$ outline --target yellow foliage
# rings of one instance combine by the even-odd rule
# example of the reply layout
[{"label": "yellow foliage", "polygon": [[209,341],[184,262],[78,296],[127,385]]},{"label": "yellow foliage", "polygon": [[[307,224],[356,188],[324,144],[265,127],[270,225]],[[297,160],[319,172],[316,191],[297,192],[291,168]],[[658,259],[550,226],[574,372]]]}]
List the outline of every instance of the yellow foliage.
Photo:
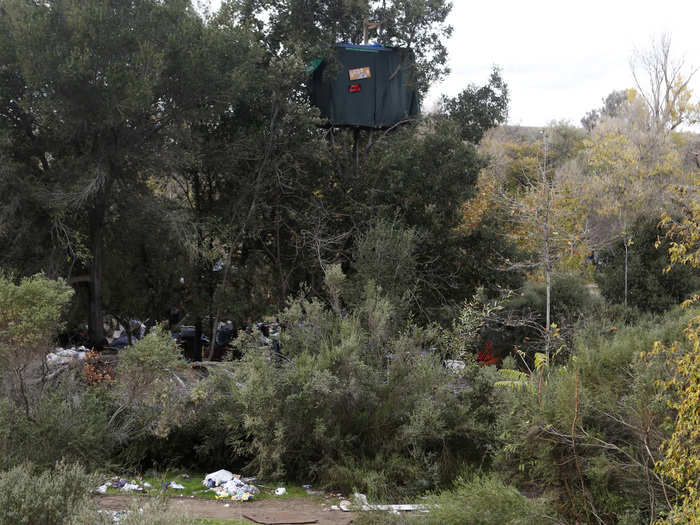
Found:
[{"label": "yellow foliage", "polygon": [[[700,315],[690,321],[684,333],[691,349],[685,352],[679,352],[678,344],[667,347],[659,342],[655,343],[654,353],[664,353],[674,361],[674,376],[661,384],[672,396],[669,405],[677,414],[672,437],[663,444],[664,460],[657,465],[659,472],[677,486],[681,495],[681,502],[664,523],[674,524],[679,523],[700,524]],[[692,199],[687,206],[684,221],[673,224],[668,215],[664,215],[664,222],[670,225],[669,236],[675,240],[670,250],[672,264],[686,264],[696,267],[700,266],[699,252],[700,226],[700,206],[696,199]],[[697,302],[699,296],[683,303],[685,307]]]}]

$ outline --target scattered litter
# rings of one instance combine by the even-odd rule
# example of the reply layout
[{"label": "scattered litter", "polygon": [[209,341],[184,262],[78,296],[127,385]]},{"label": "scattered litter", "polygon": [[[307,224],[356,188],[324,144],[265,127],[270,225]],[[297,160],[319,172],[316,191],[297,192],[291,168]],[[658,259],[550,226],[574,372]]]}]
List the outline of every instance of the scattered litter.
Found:
[{"label": "scattered litter", "polygon": [[170,482],[167,484],[167,488],[169,488],[179,490],[184,490],[185,488],[184,486],[176,482]]},{"label": "scattered litter", "polygon": [[366,495],[359,493],[355,492],[353,496],[354,496],[355,503],[361,506],[366,506],[368,505],[368,501]]},{"label": "scattered litter", "polygon": [[122,479],[118,480],[113,480],[112,483],[112,487],[115,488],[120,488],[126,485],[128,480]]},{"label": "scattered litter", "polygon": [[345,512],[349,512],[353,510],[374,511],[388,511],[397,514],[400,512],[427,512],[429,511],[426,505],[416,504],[373,505],[368,504],[366,496],[360,493],[354,493],[354,504],[347,500],[343,500],[337,505],[331,506],[331,510],[341,510]]},{"label": "scattered litter", "polygon": [[108,486],[107,484],[103,484],[96,489],[98,493],[103,494],[105,494],[107,490]]},{"label": "scattered litter", "polygon": [[280,496],[286,494],[286,488],[282,487],[275,489],[275,495]]},{"label": "scattered litter", "polygon": [[148,482],[144,482],[143,485],[146,488],[150,488],[153,486]]},{"label": "scattered litter", "polygon": [[466,366],[465,362],[461,360],[445,360],[444,364],[447,369],[455,373],[465,370]]},{"label": "scattered litter", "polygon": [[84,360],[88,349],[83,346],[79,346],[81,347],[65,348],[58,347],[46,356],[47,363],[56,365],[61,364],[68,363],[74,360]]},{"label": "scattered litter", "polygon": [[230,507],[230,505],[231,504],[228,503],[224,504],[224,507]]},{"label": "scattered litter", "polygon": [[126,483],[119,489],[123,492],[144,492],[145,490],[139,485],[130,483]]},{"label": "scattered litter", "polygon": [[309,484],[304,484],[306,485],[302,485],[302,488],[306,489],[310,489],[311,487],[311,485]]}]

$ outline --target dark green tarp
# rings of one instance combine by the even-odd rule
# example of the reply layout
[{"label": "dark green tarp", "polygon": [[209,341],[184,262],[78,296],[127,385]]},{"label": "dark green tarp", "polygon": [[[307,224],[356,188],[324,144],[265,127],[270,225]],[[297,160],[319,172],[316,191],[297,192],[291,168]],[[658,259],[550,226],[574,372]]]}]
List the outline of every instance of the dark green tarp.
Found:
[{"label": "dark green tarp", "polygon": [[377,46],[337,45],[333,50],[333,57],[323,61],[316,67],[311,76],[311,102],[320,109],[322,117],[326,118],[332,126],[345,126],[375,128],[387,128],[418,114],[419,106],[415,83],[415,64],[412,52],[406,49]]}]

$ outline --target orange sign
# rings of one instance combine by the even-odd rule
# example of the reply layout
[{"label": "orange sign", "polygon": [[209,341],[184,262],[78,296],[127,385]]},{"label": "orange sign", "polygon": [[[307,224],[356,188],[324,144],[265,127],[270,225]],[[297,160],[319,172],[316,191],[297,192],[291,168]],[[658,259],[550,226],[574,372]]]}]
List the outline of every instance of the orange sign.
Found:
[{"label": "orange sign", "polygon": [[349,70],[349,77],[351,81],[355,81],[365,79],[371,78],[371,74],[370,67],[365,67],[361,68],[353,69]]}]

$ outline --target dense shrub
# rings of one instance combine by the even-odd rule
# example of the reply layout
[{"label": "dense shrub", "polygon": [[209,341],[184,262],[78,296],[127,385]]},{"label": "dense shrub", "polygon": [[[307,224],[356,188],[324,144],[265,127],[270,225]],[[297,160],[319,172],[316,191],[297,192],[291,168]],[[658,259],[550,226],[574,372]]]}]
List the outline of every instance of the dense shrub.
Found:
[{"label": "dense shrub", "polygon": [[[583,278],[572,274],[555,274],[552,280],[550,293],[551,299],[551,320],[561,326],[565,325],[572,326],[585,313],[591,309],[597,302],[591,295]],[[523,315],[533,314],[534,318],[544,325],[546,308],[546,289],[544,283],[528,281],[523,288],[521,293],[513,297],[508,306],[510,310],[519,312]]]},{"label": "dense shrub", "polygon": [[122,416],[119,422],[125,432],[134,437],[147,434],[166,437],[171,427],[181,424],[184,413],[180,408],[180,403],[187,395],[188,389],[184,388],[184,381],[177,375],[185,371],[187,364],[169,333],[163,327],[157,327],[147,335],[120,353],[116,376],[117,380],[115,394],[120,405],[117,414]]},{"label": "dense shrub", "polygon": [[86,508],[91,507],[90,493],[96,485],[97,479],[87,474],[83,468],[76,464],[57,463],[53,469],[39,471],[31,464],[24,464],[7,471],[0,473],[0,525],[55,525],[75,523],[73,517]]},{"label": "dense shrub", "polygon": [[[499,353],[510,350],[514,345],[529,354],[542,351],[544,331],[546,323],[546,287],[542,282],[527,281],[520,293],[513,296],[506,306],[510,319],[509,324],[498,333],[488,334],[494,341],[494,345],[502,347]],[[563,340],[559,343],[571,347],[575,324],[600,305],[601,301],[590,293],[584,279],[579,276],[571,274],[555,274],[552,280],[550,294],[551,322],[557,325],[557,332]]]},{"label": "dense shrub", "polygon": [[469,479],[459,478],[452,489],[434,496],[429,500],[430,512],[418,522],[428,525],[460,525],[464,524],[483,525],[528,525],[540,522],[552,514],[544,502],[529,499],[512,487],[505,484],[493,475],[482,475]]},{"label": "dense shrub", "polygon": [[109,463],[120,442],[108,423],[113,407],[110,399],[106,392],[91,388],[79,390],[55,388],[46,393],[42,398],[32,419],[27,418],[23,411],[8,400],[0,400],[0,468],[6,469],[26,461],[31,461],[39,467],[48,468],[58,460],[75,461],[92,468],[105,468]]},{"label": "dense shrub", "polygon": [[523,388],[504,388],[499,390],[503,403],[499,412],[500,440],[495,462],[496,468],[522,486],[534,486],[554,493],[561,514],[571,521],[590,521],[597,516],[607,523],[651,522],[667,509],[673,497],[673,491],[654,470],[661,457],[660,445],[669,436],[673,415],[661,393],[658,380],[668,376],[670,364],[660,356],[649,356],[655,341],[671,342],[682,338],[682,333],[692,313],[676,309],[662,317],[644,316],[635,325],[623,326],[616,330],[601,329],[599,325],[588,326],[577,335],[573,358],[564,366],[544,365],[529,377],[522,379]]},{"label": "dense shrub", "polygon": [[24,278],[18,283],[0,271],[0,371],[4,391],[18,404],[22,406],[26,416],[30,417],[43,390],[45,376],[43,364],[51,346],[52,339],[56,336],[60,318],[72,295],[72,289],[62,280],[51,280],[40,274]]},{"label": "dense shrub", "polygon": [[[661,312],[679,303],[700,288],[700,269],[687,266],[676,265],[667,272],[663,271],[670,263],[668,252],[670,242],[665,236],[665,232],[658,224],[660,219],[652,217],[641,217],[630,228],[630,234],[633,241],[628,250],[628,291],[627,304],[645,311]],[[625,252],[624,243],[621,239],[608,251],[600,253],[600,265],[595,277],[603,296],[612,303],[624,303],[624,278],[625,266],[624,262]]]},{"label": "dense shrub", "polygon": [[438,328],[419,328],[410,324],[398,328],[393,321],[393,308],[376,287],[368,285],[363,302],[354,312],[345,315],[331,310],[315,299],[298,298],[283,312],[282,320],[286,327],[281,336],[282,355],[271,354],[267,348],[258,348],[255,334],[242,336],[237,343],[244,348],[244,356],[237,370],[237,396],[224,415],[231,429],[230,442],[240,453],[249,455],[256,473],[262,476],[314,479],[344,490],[355,488],[380,498],[411,494],[453,479],[463,462],[479,463],[487,460],[487,448],[493,438],[492,430],[495,415],[491,405],[492,382],[488,372],[470,363],[459,375],[446,370],[441,361],[445,340]]},{"label": "dense shrub", "polygon": [[396,515],[385,512],[377,512],[361,513],[355,522],[360,525],[529,525],[542,522],[558,523],[546,501],[529,499],[519,492],[513,487],[505,484],[492,474],[458,478],[451,489],[443,491],[428,498],[424,503],[428,509],[427,513],[410,513],[402,515]]}]

